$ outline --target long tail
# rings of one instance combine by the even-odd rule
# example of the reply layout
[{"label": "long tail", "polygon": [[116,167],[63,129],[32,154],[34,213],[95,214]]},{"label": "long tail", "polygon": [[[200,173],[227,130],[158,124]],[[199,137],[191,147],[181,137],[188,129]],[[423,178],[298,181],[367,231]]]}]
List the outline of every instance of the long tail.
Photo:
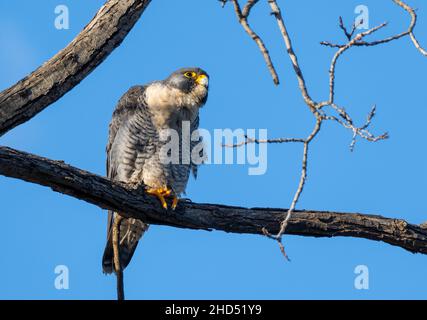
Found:
[{"label": "long tail", "polygon": [[[125,218],[121,221],[119,235],[119,258],[122,271],[126,268],[132,258],[138,243],[144,232],[148,229],[148,225],[137,219],[127,219]],[[117,214],[117,213],[109,211],[109,219],[107,233],[107,243],[104,252],[102,263],[103,273],[111,274],[114,271],[113,262],[114,255],[113,250],[113,241],[112,229],[114,218]]]}]

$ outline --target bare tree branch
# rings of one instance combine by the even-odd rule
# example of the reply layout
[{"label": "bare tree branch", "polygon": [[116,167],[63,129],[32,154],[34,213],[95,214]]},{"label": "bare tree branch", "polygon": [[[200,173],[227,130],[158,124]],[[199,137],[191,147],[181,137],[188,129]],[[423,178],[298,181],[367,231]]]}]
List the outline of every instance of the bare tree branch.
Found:
[{"label": "bare tree branch", "polygon": [[336,65],[338,60],[342,54],[352,47],[359,41],[363,39],[365,37],[377,31],[382,28],[383,28],[388,24],[384,23],[380,25],[362,33],[358,34],[355,38],[351,40],[344,46],[339,49],[335,54],[332,60],[329,73],[330,73],[330,95],[328,104],[330,104],[334,103],[335,85],[335,75]]},{"label": "bare tree branch", "polygon": [[151,0],[109,0],[99,11],[93,19],[75,39],[65,48],[31,74],[20,81],[10,88],[0,93],[0,136],[15,127],[27,121],[64,95],[74,87],[101,63],[123,40],[139,18]]},{"label": "bare tree branch", "polygon": [[272,15],[276,18],[278,26],[282,36],[290,59],[293,65],[294,70],[297,77],[300,89],[305,102],[310,108],[312,112],[316,113],[315,106],[316,104],[313,100],[309,94],[303,74],[301,69],[299,65],[298,59],[294,51],[291,40],[284,22],[280,8],[275,0],[268,0],[272,11]]},{"label": "bare tree branch", "polygon": [[[125,186],[102,177],[68,165],[61,161],[55,161],[15,150],[7,147],[0,147],[0,174],[49,187],[58,192],[89,202],[102,208],[120,212],[125,217],[131,217],[140,219],[150,224],[165,225],[182,228],[209,230],[218,230],[235,233],[263,234],[263,228],[275,233],[279,233],[281,224],[289,210],[265,208],[250,208],[235,207],[216,204],[199,204],[186,201],[181,201],[175,211],[166,211],[161,207],[156,198],[148,195],[140,190],[132,190]],[[317,211],[301,211],[295,210],[289,220],[286,230],[286,234],[315,237],[333,237],[340,236],[364,238],[379,241],[383,241],[392,245],[401,247],[411,252],[427,254],[427,228],[411,224],[399,219],[391,219],[373,215]]]},{"label": "bare tree branch", "polygon": [[[248,17],[252,8],[259,0],[249,0],[242,11],[238,0],[229,0],[233,3],[235,12],[239,22],[242,26],[247,34],[254,40],[258,47],[266,63],[268,69],[272,77],[273,81],[275,85],[279,85],[280,81],[276,70],[274,66],[269,53],[263,41],[259,35],[251,28],[248,22]],[[222,2],[225,3],[226,1]]]},{"label": "bare tree branch", "polygon": [[[410,24],[408,27],[408,29],[398,34],[382,39],[368,42],[369,41],[358,41],[353,44],[355,46],[374,46],[384,44],[404,37],[409,35],[411,40],[416,48],[422,55],[427,56],[427,51],[423,48],[421,46],[414,34],[414,30],[417,22],[417,16],[415,10],[401,0],[391,0],[396,4],[402,8],[410,14],[411,18]],[[342,44],[337,44],[326,41],[324,41],[320,44],[327,46],[335,48],[342,48],[346,46]],[[344,32],[349,41],[354,33],[354,31],[350,37],[344,25],[341,18],[340,21],[340,27]]]},{"label": "bare tree branch", "polygon": [[416,25],[417,20],[417,16],[414,9],[402,1],[400,0],[393,0],[396,4],[400,6],[405,10],[411,15],[411,23],[408,32],[411,39],[411,40],[416,48],[422,55],[427,56],[427,51],[423,48],[421,46],[414,34],[414,30]]},{"label": "bare tree branch", "polygon": [[343,19],[340,15],[339,20],[339,26],[343,31],[349,42],[351,40],[357,29],[359,25],[363,23],[363,20],[360,20],[358,24],[354,23],[353,23],[351,31],[349,32],[345,26],[343,20]]},{"label": "bare tree branch", "polygon": [[[381,44],[396,40],[408,35],[410,36],[415,46],[421,53],[425,55],[425,50],[420,46],[413,33],[416,24],[417,16],[414,10],[409,6],[400,0],[392,0],[411,15],[411,22],[408,30],[399,34],[380,40],[369,42],[363,40],[368,36],[385,27],[386,23],[380,25],[361,33],[355,35],[357,29],[359,25],[354,22],[350,31],[345,27],[342,17],[339,18],[339,25],[347,39],[349,43],[342,45],[326,42],[320,43],[338,49],[331,62],[329,73],[329,98],[327,101],[319,102],[314,101],[311,97],[294,49],[279,6],[276,0],[267,0],[268,3],[276,20],[286,48],[286,51],[292,63],[301,93],[305,103],[313,114],[316,120],[315,126],[312,132],[306,139],[290,138],[280,138],[263,140],[259,140],[245,136],[244,142],[225,146],[230,147],[239,147],[253,143],[293,143],[298,142],[303,143],[303,147],[302,168],[299,183],[291,204],[284,219],[282,220],[278,234],[273,235],[267,228],[263,228],[263,233],[270,238],[278,241],[281,250],[284,256],[287,257],[282,241],[282,237],[286,230],[288,223],[291,219],[304,188],[307,175],[309,145],[316,137],[320,131],[323,121],[328,120],[334,121],[346,128],[351,130],[353,134],[350,147],[353,152],[358,137],[359,137],[371,142],[375,142],[389,138],[387,133],[376,136],[368,130],[376,113],[376,106],[373,107],[368,115],[365,124],[359,127],[355,125],[351,117],[344,109],[335,102],[335,86],[336,66],[339,59],[346,51],[353,47],[360,46],[372,46]],[[231,0],[234,4],[236,13],[240,23],[246,22],[252,7],[259,1],[253,1],[249,0],[246,4],[245,8],[241,11],[238,0]],[[329,115],[323,110],[325,106],[330,106],[339,116]]]},{"label": "bare tree branch", "polygon": [[120,250],[119,241],[120,227],[123,217],[118,214],[114,220],[112,232],[113,254],[113,260],[114,270],[116,274],[117,286],[117,300],[125,300],[124,287],[124,275],[122,267],[120,263]]},{"label": "bare tree branch", "polygon": [[305,143],[305,139],[295,138],[287,138],[267,139],[258,139],[249,137],[246,135],[244,136],[245,140],[239,143],[233,144],[225,144],[221,145],[224,147],[231,148],[237,148],[245,145],[252,144],[273,144],[294,143]]}]

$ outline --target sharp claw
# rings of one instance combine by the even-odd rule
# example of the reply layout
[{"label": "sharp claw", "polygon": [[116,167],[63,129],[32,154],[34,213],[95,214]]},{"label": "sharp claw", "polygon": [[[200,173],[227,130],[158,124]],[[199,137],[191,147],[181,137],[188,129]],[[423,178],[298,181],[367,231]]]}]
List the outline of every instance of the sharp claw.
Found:
[{"label": "sharp claw", "polygon": [[[168,209],[168,205],[164,197],[168,197],[172,194],[172,190],[165,187],[163,188],[153,189],[149,189],[146,191],[148,194],[156,196],[160,201],[161,204],[163,208],[167,210]],[[172,211],[173,210],[177,207],[178,201],[179,200],[175,194],[173,197],[173,201],[171,207]]]},{"label": "sharp claw", "polygon": [[175,210],[177,206],[178,202],[178,198],[176,197],[173,198],[172,207],[171,205],[172,210]]},{"label": "sharp claw", "polygon": [[159,198],[161,202],[163,208],[167,210],[168,208],[167,202],[165,200],[163,196],[159,196]]},{"label": "sharp claw", "polygon": [[156,196],[160,201],[163,208],[167,210],[168,208],[167,202],[166,201],[164,197],[168,195],[168,191],[170,195],[170,191],[164,188],[162,189],[151,189],[147,190],[147,192],[148,194]]}]

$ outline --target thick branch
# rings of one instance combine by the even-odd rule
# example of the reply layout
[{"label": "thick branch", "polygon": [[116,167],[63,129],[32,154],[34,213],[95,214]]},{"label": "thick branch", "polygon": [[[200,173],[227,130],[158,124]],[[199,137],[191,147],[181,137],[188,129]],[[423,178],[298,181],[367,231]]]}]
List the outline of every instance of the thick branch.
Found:
[{"label": "thick branch", "polygon": [[[273,233],[279,233],[280,225],[288,210],[263,208],[244,208],[213,204],[200,204],[182,201],[175,211],[165,211],[154,197],[148,196],[139,190],[131,190],[122,185],[112,182],[105,178],[70,166],[61,161],[54,161],[5,147],[0,147],[0,174],[6,176],[20,179],[49,187],[56,191],[94,204],[102,208],[114,210],[122,213],[126,217],[133,217],[142,219],[148,223],[185,228],[211,230],[213,229],[236,233],[263,234],[263,227]],[[289,221],[286,230],[286,234],[317,237],[329,237],[342,236],[364,238],[379,241],[383,241],[415,253],[422,253],[427,254],[427,229],[408,223],[403,220],[386,218],[372,215],[318,211],[295,211]]]},{"label": "thick branch", "polygon": [[65,48],[31,74],[20,81],[10,88],[0,93],[0,136],[15,127],[27,121],[68,92],[82,80],[104,60],[123,40],[134,25],[150,2],[150,0],[109,0],[99,11],[93,19],[75,39]]}]

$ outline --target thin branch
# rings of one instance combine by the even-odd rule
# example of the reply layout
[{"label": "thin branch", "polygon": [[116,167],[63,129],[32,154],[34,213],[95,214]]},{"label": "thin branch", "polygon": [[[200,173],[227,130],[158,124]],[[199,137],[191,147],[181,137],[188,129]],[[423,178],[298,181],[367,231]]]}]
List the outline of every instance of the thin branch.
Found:
[{"label": "thin branch", "polygon": [[322,118],[318,118],[315,126],[312,133],[309,136],[304,142],[303,155],[301,170],[301,175],[298,187],[293,199],[290,207],[284,220],[282,221],[280,229],[276,237],[280,243],[282,237],[285,232],[290,218],[292,214],[296,207],[296,205],[299,200],[304,188],[307,177],[308,157],[309,146],[311,142],[317,135],[320,131],[322,122]]},{"label": "thin branch", "polygon": [[244,141],[239,143],[233,144],[225,144],[221,145],[224,147],[233,148],[243,147],[242,146],[250,144],[274,144],[295,143],[305,143],[306,139],[294,138],[286,138],[266,139],[261,139],[251,138],[246,135],[244,136],[245,140]]},{"label": "thin branch", "polygon": [[271,234],[269,230],[263,227],[263,234],[272,239],[276,240],[283,255],[287,260],[290,260],[285,250],[282,238],[285,233],[292,215],[295,211],[296,206],[303,192],[307,177],[308,160],[308,156],[309,146],[312,141],[317,135],[320,132],[323,119],[320,117],[318,117],[314,128],[311,134],[304,141],[303,154],[301,170],[301,174],[297,190],[296,191],[290,207],[287,211],[286,215],[282,222],[281,221],[279,232],[275,235]]},{"label": "thin branch", "polygon": [[272,11],[272,15],[276,18],[278,26],[284,41],[287,51],[292,63],[294,70],[296,74],[301,92],[305,102],[310,108],[312,112],[316,113],[315,107],[316,103],[312,99],[309,94],[303,74],[301,69],[299,65],[298,59],[293,49],[292,43],[283,19],[280,8],[275,0],[268,0]]},{"label": "thin branch", "polygon": [[371,124],[374,117],[376,113],[376,106],[373,106],[367,117],[367,119],[364,125],[360,127],[356,127],[353,123],[353,121],[347,113],[344,108],[340,107],[334,103],[330,105],[337,111],[341,118],[341,119],[334,116],[326,115],[323,116],[323,119],[337,122],[345,128],[350,129],[353,133],[353,137],[350,146],[350,150],[354,152],[354,148],[357,141],[357,136],[370,142],[377,142],[383,140],[389,139],[389,134],[386,132],[380,135],[376,136],[371,133],[368,129]]},{"label": "thin branch", "polygon": [[317,107],[319,110],[329,105],[336,111],[341,119],[334,116],[326,115],[322,115],[323,119],[335,121],[344,127],[351,130],[353,134],[350,146],[350,150],[353,151],[357,141],[357,136],[371,142],[375,142],[387,139],[389,137],[388,132],[378,136],[373,135],[368,129],[376,113],[376,106],[373,107],[368,115],[366,123],[361,127],[356,127],[350,115],[345,111],[346,110],[335,103],[335,86],[336,66],[339,59],[345,52],[359,43],[366,37],[385,27],[388,23],[383,23],[357,35],[345,45],[337,47],[340,49],[335,54],[332,59],[329,72],[329,100],[318,104]]},{"label": "thin branch", "polygon": [[124,289],[124,275],[120,260],[119,238],[121,222],[123,218],[120,214],[115,216],[113,226],[112,232],[113,238],[112,237],[113,248],[113,252],[114,270],[116,274],[117,282],[117,300],[125,300]]},{"label": "thin branch", "polygon": [[410,35],[411,39],[417,50],[419,50],[419,52],[423,55],[427,57],[427,50],[423,49],[413,33],[411,31]]},{"label": "thin branch", "polygon": [[343,30],[344,34],[347,38],[350,41],[355,33],[357,29],[363,22],[363,20],[360,20],[358,24],[354,23],[353,23],[351,31],[349,32],[345,26],[343,20],[343,19],[340,15],[339,20],[339,27]]},{"label": "thin branch", "polygon": [[[411,40],[416,48],[422,55],[427,56],[427,51],[423,48],[421,46],[414,34],[414,30],[416,25],[417,20],[417,16],[415,10],[401,0],[391,0],[396,4],[402,8],[410,14],[411,18],[410,24],[406,30],[398,34],[382,39],[369,42],[365,41],[358,41],[353,44],[355,46],[375,46],[388,43],[392,41],[397,40],[409,35]],[[346,46],[342,44],[337,44],[325,41],[320,44],[334,48],[342,48]]]},{"label": "thin branch", "polygon": [[242,16],[247,18],[249,15],[252,8],[253,8],[255,4],[257,4],[259,0],[248,0],[242,11]]},{"label": "thin branch", "polygon": [[317,104],[311,97],[308,91],[307,87],[297,56],[294,51],[291,40],[282,16],[280,8],[275,0],[268,0],[272,13],[276,20],[287,50],[287,53],[292,63],[298,82],[301,93],[304,101],[316,118],[316,124],[312,132],[304,142],[302,165],[301,174],[298,186],[291,204],[284,219],[281,222],[279,231],[275,236],[271,235],[271,230],[263,227],[263,233],[271,238],[277,240],[280,249],[285,258],[289,260],[282,241],[282,237],[286,230],[286,229],[302,193],[304,188],[307,176],[308,156],[309,145],[319,132],[320,130],[323,119],[317,109]]},{"label": "thin branch", "polygon": [[[217,230],[236,233],[258,234],[262,235],[264,228],[273,233],[278,233],[282,221],[289,210],[265,208],[245,208],[213,204],[199,204],[186,201],[181,201],[175,211],[165,211],[155,198],[139,190],[130,189],[124,185],[114,182],[102,177],[68,165],[61,161],[55,161],[22,152],[5,147],[0,147],[0,174],[49,187],[56,191],[93,204],[105,209],[121,212],[124,217],[140,219],[147,223],[202,230]],[[386,242],[392,245],[401,247],[411,252],[427,254],[427,229],[399,219],[390,219],[379,216],[362,214],[318,211],[301,211],[295,210],[288,222],[286,234],[315,237],[334,237],[339,236],[354,237]]]},{"label": "thin branch", "polygon": [[402,1],[400,0],[393,0],[394,2],[408,12],[411,16],[411,22],[410,26],[408,30],[408,33],[414,45],[419,52],[425,56],[427,56],[427,51],[423,48],[421,46],[414,34],[414,30],[416,25],[417,20],[417,16],[414,9]]},{"label": "thin branch", "polygon": [[272,77],[273,81],[275,85],[279,85],[280,81],[276,70],[273,64],[272,60],[268,51],[263,41],[259,35],[251,28],[248,22],[248,17],[252,8],[259,1],[249,0],[247,3],[242,12],[238,0],[229,0],[233,3],[235,12],[239,22],[242,26],[247,34],[254,40],[258,47],[266,63],[268,69]]},{"label": "thin branch", "polygon": [[[347,29],[344,24],[343,19],[340,15],[339,20],[339,27],[341,28],[348,40],[351,40],[352,36],[352,34],[347,31]],[[353,24],[354,28],[353,29],[353,33],[356,28],[355,29],[355,24]]]},{"label": "thin branch", "polygon": [[102,62],[123,40],[134,25],[150,2],[150,0],[109,0],[99,11],[93,19],[75,39],[65,48],[31,74],[20,81],[13,86],[0,93],[0,136],[22,123],[26,122],[72,89]]},{"label": "thin branch", "polygon": [[384,23],[364,32],[359,34],[354,38],[347,43],[347,44],[339,49],[334,56],[332,60],[329,73],[330,75],[330,87],[329,100],[328,104],[330,104],[334,103],[335,76],[336,65],[338,60],[342,54],[352,47],[361,40],[365,37],[379,30],[387,25],[388,24]]}]

